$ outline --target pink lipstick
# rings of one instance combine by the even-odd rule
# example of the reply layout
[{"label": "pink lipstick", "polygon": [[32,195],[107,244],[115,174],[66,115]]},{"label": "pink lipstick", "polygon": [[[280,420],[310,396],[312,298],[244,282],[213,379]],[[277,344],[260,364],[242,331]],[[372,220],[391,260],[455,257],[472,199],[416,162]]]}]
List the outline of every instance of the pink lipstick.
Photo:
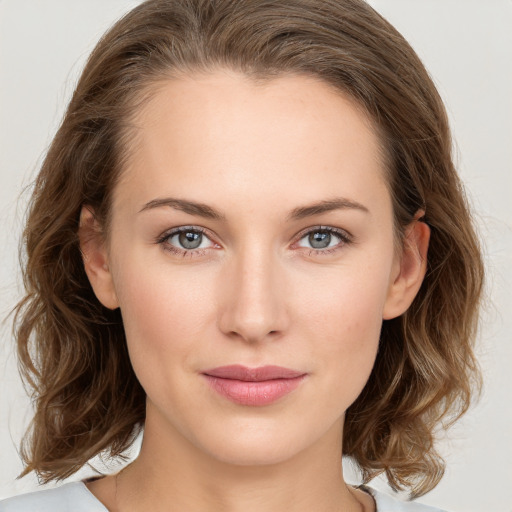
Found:
[{"label": "pink lipstick", "polygon": [[307,374],[279,366],[267,366],[256,368],[250,368],[240,365],[231,365],[205,370],[203,374],[211,388],[228,399],[242,405],[261,406],[270,404],[297,388]]}]

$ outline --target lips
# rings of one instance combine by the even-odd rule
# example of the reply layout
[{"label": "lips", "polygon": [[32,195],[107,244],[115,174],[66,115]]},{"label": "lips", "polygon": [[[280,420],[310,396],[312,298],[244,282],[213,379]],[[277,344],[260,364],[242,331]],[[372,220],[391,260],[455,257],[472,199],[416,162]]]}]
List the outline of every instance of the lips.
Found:
[{"label": "lips", "polygon": [[270,404],[285,396],[298,387],[307,375],[306,373],[278,366],[267,366],[256,368],[250,368],[240,365],[230,365],[206,370],[203,375],[212,389],[229,400],[241,405],[256,406],[261,406]]},{"label": "lips", "polygon": [[278,366],[267,366],[256,368],[250,368],[240,365],[232,365],[230,366],[224,366],[208,370],[202,373],[215,377],[218,377],[228,379],[233,379],[243,381],[248,381],[257,382],[278,379],[286,379],[295,378],[305,374],[301,372]]}]

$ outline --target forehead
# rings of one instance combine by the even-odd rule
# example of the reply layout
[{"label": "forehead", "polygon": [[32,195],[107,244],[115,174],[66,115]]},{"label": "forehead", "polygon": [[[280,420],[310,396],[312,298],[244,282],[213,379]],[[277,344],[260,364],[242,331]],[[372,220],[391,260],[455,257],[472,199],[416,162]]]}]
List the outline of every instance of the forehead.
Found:
[{"label": "forehead", "polygon": [[159,188],[172,188],[173,195],[195,193],[196,199],[207,201],[216,189],[241,196],[273,195],[271,191],[287,192],[290,196],[302,200],[315,199],[314,193],[326,194],[334,187],[341,195],[346,188],[355,193],[365,188],[378,188],[380,192],[385,181],[379,140],[369,119],[353,100],[319,79],[303,75],[285,75],[259,82],[235,71],[219,70],[211,73],[182,76],[159,82],[154,88],[150,99],[133,118],[135,129],[130,155],[114,195],[114,200],[125,200],[128,193],[138,195],[142,201],[152,200]]}]

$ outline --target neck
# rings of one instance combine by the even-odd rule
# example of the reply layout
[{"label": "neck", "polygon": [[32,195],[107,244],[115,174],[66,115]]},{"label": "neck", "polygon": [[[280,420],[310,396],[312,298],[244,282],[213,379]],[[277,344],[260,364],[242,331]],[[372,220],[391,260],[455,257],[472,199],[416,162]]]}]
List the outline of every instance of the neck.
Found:
[{"label": "neck", "polygon": [[201,510],[236,512],[275,512],[285,510],[289,512],[309,512],[313,510],[325,512],[359,512],[364,509],[355,493],[344,484],[341,457],[342,421],[337,422],[313,445],[288,459],[267,464],[235,464],[212,457],[197,448],[192,442],[175,431],[170,435],[167,426],[149,416],[146,421],[144,439],[139,457],[117,477],[117,508],[118,512],[150,510],[157,512],[171,509],[192,511]]}]

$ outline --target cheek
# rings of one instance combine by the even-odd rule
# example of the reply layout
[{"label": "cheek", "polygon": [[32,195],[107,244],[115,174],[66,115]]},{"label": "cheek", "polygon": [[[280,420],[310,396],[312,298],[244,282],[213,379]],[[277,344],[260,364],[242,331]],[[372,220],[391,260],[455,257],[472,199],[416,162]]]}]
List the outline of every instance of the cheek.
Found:
[{"label": "cheek", "polygon": [[181,271],[161,264],[140,264],[134,259],[122,263],[117,281],[121,284],[118,290],[118,295],[132,364],[137,375],[146,374],[151,378],[152,373],[164,360],[167,364],[186,361],[195,346],[194,340],[204,338],[205,329],[214,319],[212,288],[207,281],[198,273]]},{"label": "cheek", "polygon": [[[387,274],[381,265],[368,265],[363,268],[352,267],[346,271],[332,272],[322,280],[321,276],[313,276],[308,295],[303,297],[302,305],[297,308],[306,312],[301,328],[317,345],[312,347],[313,353],[323,353],[316,371],[330,381],[326,384],[326,388],[343,390],[346,408],[355,400],[364,386],[372,370],[378,347],[382,322],[382,313],[388,286]],[[339,396],[332,396],[333,400],[339,400]]]},{"label": "cheek", "polygon": [[366,338],[366,334],[371,333],[380,328],[382,321],[382,314],[387,294],[389,273],[385,265],[367,265],[359,267],[353,266],[334,269],[329,272],[310,273],[305,282],[305,274],[301,280],[303,289],[308,291],[304,294],[295,294],[301,298],[302,305],[297,308],[310,312],[306,317],[319,332],[327,331],[336,337],[336,333],[343,334],[345,345],[358,344]]}]

